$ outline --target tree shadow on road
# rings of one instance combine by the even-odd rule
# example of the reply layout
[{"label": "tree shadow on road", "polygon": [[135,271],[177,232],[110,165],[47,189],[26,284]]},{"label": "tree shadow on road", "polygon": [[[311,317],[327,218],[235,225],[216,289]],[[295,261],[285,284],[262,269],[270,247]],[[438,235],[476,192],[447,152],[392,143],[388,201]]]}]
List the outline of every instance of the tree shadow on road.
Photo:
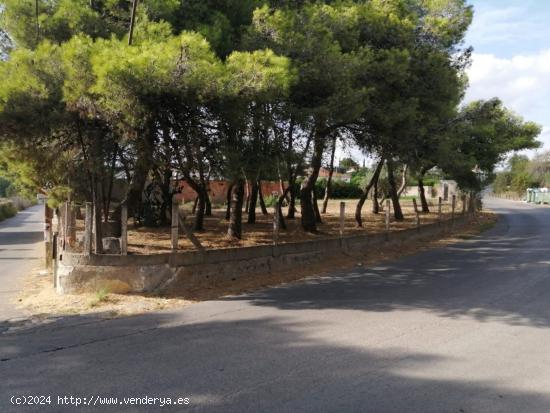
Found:
[{"label": "tree shadow on road", "polygon": [[546,248],[541,248],[540,238],[536,236],[513,236],[502,234],[502,227],[484,235],[441,249],[432,250],[369,268],[358,267],[354,270],[334,273],[328,276],[285,285],[240,296],[224,298],[227,300],[243,300],[258,306],[274,307],[282,310],[345,309],[378,312],[416,310],[426,310],[443,317],[471,317],[479,321],[498,320],[508,324],[544,327],[550,327],[550,313],[548,309],[548,292],[550,288],[550,259]]},{"label": "tree shadow on road", "polygon": [[[87,396],[166,397],[191,397],[191,411],[226,412],[323,411],[346,412],[398,412],[549,411],[550,397],[547,392],[525,391],[508,387],[502,383],[481,379],[460,369],[461,359],[433,353],[418,353],[406,348],[381,346],[374,348],[357,346],[369,336],[368,328],[337,337],[331,334],[330,323],[291,322],[282,318],[241,319],[234,312],[218,316],[216,321],[194,322],[181,315],[152,314],[104,323],[89,323],[80,325],[78,337],[67,338],[70,332],[59,329],[31,345],[35,337],[29,336],[23,341],[15,335],[1,338],[4,348],[12,348],[12,357],[0,363],[3,381],[0,393],[0,407],[3,412],[19,411],[7,405],[8,394],[41,394]],[[123,411],[154,411],[152,407],[143,406]],[[464,377],[475,377],[467,382]]]}]

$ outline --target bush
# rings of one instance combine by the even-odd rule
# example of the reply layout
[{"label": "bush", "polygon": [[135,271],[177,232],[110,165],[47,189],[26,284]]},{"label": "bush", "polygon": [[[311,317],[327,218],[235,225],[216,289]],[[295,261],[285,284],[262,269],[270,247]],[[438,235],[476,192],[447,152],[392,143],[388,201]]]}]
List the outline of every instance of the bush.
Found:
[{"label": "bush", "polygon": [[18,211],[21,211],[31,206],[36,204],[36,201],[32,201],[18,196],[10,198],[10,201]]},{"label": "bush", "polygon": [[[363,191],[361,189],[358,185],[352,182],[338,181],[332,181],[331,199],[357,199],[361,197]],[[317,181],[315,188],[317,199],[323,199],[325,191],[326,184],[326,180],[322,179],[322,180]]]},{"label": "bush", "polygon": [[0,177],[0,197],[6,197],[7,195],[6,191],[7,189],[11,184],[11,182],[5,178],[4,177]]},{"label": "bush", "polygon": [[266,197],[265,196],[264,201],[265,205],[267,208],[274,207],[278,199],[278,197],[276,196],[270,195]]},{"label": "bush", "polygon": [[17,214],[17,210],[13,203],[8,201],[9,202],[6,202],[0,203],[0,221],[2,221],[6,219],[14,216]]}]

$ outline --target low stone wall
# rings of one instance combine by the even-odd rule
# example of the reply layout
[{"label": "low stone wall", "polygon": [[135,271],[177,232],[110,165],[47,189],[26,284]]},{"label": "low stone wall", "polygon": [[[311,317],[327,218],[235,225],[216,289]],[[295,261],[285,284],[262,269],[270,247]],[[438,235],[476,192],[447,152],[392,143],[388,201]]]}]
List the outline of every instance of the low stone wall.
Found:
[{"label": "low stone wall", "polygon": [[165,291],[175,284],[185,284],[193,288],[206,287],[228,279],[235,280],[241,276],[251,274],[266,275],[273,271],[284,270],[310,263],[320,262],[323,258],[351,253],[366,253],[370,245],[399,244],[413,240],[432,239],[451,232],[452,224],[456,228],[464,225],[468,222],[469,216],[457,216],[453,224],[449,221],[426,225],[417,228],[385,233],[359,235],[284,244],[210,250],[202,252],[194,251],[149,255],[88,255],[65,253],[60,259],[57,271],[57,291],[62,294],[67,293],[93,292],[103,289],[117,293]]}]

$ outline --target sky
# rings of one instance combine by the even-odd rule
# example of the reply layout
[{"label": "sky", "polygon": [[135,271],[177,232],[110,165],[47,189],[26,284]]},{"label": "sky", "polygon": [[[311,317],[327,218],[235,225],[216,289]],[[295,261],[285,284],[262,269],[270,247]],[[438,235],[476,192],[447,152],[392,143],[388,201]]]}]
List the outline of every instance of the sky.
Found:
[{"label": "sky", "polygon": [[[550,150],[550,0],[470,0],[469,4],[474,5],[474,19],[465,39],[465,46],[472,46],[474,50],[471,66],[468,71],[470,85],[465,98],[465,103],[473,100],[499,97],[506,105],[527,120],[534,121],[544,127],[540,140],[545,146],[538,150]],[[364,157],[356,148],[339,148],[338,158],[351,155],[355,160],[361,162]],[[528,151],[527,155],[533,155],[536,151]]]},{"label": "sky", "polygon": [[496,97],[502,98],[504,104],[528,120],[537,122],[544,127],[543,133],[539,139],[545,144],[542,150],[550,150],[550,0],[470,0],[475,10],[473,23],[467,35],[465,43],[474,47],[472,64],[468,72],[470,85],[464,101]]}]

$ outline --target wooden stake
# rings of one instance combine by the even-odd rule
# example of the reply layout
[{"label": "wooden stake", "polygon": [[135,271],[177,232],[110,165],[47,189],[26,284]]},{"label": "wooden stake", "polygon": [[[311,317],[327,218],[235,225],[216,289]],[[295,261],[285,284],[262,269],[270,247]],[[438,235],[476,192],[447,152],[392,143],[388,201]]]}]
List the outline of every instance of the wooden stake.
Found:
[{"label": "wooden stake", "polygon": [[121,255],[127,255],[128,251],[128,234],[127,230],[128,216],[128,207],[126,201],[121,206],[121,238],[120,243],[121,251]]},{"label": "wooden stake", "polygon": [[418,231],[420,230],[420,216],[416,200],[416,198],[413,198],[413,203],[415,215],[415,225]]},{"label": "wooden stake", "polygon": [[273,245],[277,245],[279,240],[280,225],[279,212],[279,204],[278,199],[275,203],[274,207],[273,222]]},{"label": "wooden stake", "polygon": [[84,255],[90,255],[92,251],[92,238],[93,216],[93,207],[91,202],[86,202],[85,223],[84,249]]},{"label": "wooden stake", "polygon": [[171,246],[173,252],[177,251],[179,247],[178,243],[179,239],[179,202],[174,195],[172,200],[171,221]]},{"label": "wooden stake", "polygon": [[339,233],[341,237],[344,235],[345,217],[345,202],[340,202],[340,224]]},{"label": "wooden stake", "polygon": [[390,212],[391,206],[389,198],[387,201],[386,199],[385,218],[385,224],[386,234],[387,238],[389,238],[390,226]]},{"label": "wooden stake", "polygon": [[453,194],[452,196],[451,207],[451,226],[454,226],[455,215],[456,201],[456,195]]}]

